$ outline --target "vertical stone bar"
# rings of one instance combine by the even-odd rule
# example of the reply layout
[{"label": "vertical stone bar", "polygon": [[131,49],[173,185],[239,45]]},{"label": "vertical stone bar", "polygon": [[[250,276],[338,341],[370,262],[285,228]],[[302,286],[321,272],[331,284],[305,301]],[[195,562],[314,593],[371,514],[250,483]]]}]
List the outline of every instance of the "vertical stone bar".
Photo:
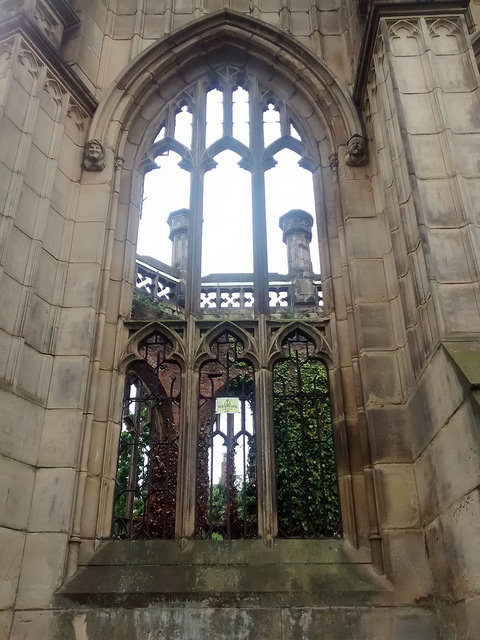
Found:
[{"label": "vertical stone bar", "polygon": [[187,314],[198,313],[200,305],[201,269],[202,243],[203,209],[204,169],[200,166],[200,161],[205,145],[206,113],[206,87],[203,82],[199,82],[196,89],[197,93],[197,109],[194,114],[192,130],[192,153],[194,160],[194,166],[191,173],[190,196],[190,219],[188,239],[188,270],[189,276],[186,287],[186,294],[185,309]]},{"label": "vertical stone bar", "polygon": [[193,363],[193,356],[195,348],[195,323],[191,316],[188,320],[186,336],[187,359],[185,364],[186,368],[182,375],[182,400],[180,417],[178,471],[177,482],[176,521],[175,537],[182,539],[193,537],[195,529],[196,473],[196,458],[197,438],[199,374]]},{"label": "vertical stone bar", "polygon": [[260,366],[255,375],[255,416],[257,453],[258,531],[260,537],[270,540],[278,534],[276,502],[275,461],[274,442],[273,409],[272,401],[273,397],[273,373],[267,366],[268,359],[266,350],[268,330],[265,315],[259,320],[259,342],[263,345]]},{"label": "vertical stone bar", "polygon": [[252,143],[253,167],[251,167],[252,177],[252,204],[253,226],[254,300],[255,309],[259,313],[267,314],[269,310],[268,281],[268,264],[266,238],[267,238],[266,227],[265,182],[262,160],[264,141],[263,143],[262,107],[256,80],[250,88],[250,116]]}]

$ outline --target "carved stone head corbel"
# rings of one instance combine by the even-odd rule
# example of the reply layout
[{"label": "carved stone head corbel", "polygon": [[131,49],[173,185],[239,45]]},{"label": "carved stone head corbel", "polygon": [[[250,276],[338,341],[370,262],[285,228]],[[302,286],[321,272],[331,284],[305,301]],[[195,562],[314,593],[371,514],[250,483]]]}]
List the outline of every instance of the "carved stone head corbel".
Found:
[{"label": "carved stone head corbel", "polygon": [[359,134],[355,134],[348,140],[347,147],[346,163],[350,166],[365,166],[368,162],[368,157],[367,146],[365,138]]},{"label": "carved stone head corbel", "polygon": [[86,142],[84,155],[83,166],[87,171],[102,171],[105,167],[104,157],[105,153],[102,144],[96,139],[91,139]]}]

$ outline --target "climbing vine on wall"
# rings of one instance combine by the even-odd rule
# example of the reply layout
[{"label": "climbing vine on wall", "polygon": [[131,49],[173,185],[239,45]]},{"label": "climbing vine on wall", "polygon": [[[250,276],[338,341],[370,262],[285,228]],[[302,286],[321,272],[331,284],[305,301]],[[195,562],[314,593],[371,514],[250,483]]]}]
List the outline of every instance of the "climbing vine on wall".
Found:
[{"label": "climbing vine on wall", "polygon": [[280,537],[328,537],[340,535],[340,517],[334,446],[326,366],[322,362],[311,357],[315,345],[304,335],[297,333],[288,338],[284,346],[286,359],[275,365],[273,378],[274,394],[274,424],[278,523]]}]

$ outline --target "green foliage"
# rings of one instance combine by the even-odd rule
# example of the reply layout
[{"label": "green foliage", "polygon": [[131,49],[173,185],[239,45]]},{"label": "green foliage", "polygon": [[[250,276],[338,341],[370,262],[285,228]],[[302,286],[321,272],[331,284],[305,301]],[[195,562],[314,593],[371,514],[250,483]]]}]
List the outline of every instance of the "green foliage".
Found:
[{"label": "green foliage", "polygon": [[[231,475],[227,472],[227,478],[222,478],[217,484],[212,486],[209,498],[209,504],[210,538],[215,539],[223,539],[227,533],[227,518],[231,527],[229,533],[231,538],[252,537],[257,534],[257,499],[255,438],[244,436],[248,443],[248,450],[245,467],[245,477],[243,477],[243,468],[233,470],[236,449],[239,445],[238,441],[233,442],[228,455]],[[253,407],[254,389],[254,380],[252,368],[247,362],[235,359],[234,363],[236,372],[243,371],[228,381],[224,391],[228,396],[237,397],[245,402],[247,411]]]},{"label": "green foliage", "polygon": [[146,421],[147,409],[146,405],[142,404],[139,417],[140,423],[136,428],[135,423],[136,416],[131,413],[123,417],[123,425],[128,428],[122,431],[119,448],[116,484],[116,495],[114,509],[114,536],[121,537],[123,532],[122,520],[139,520],[143,517],[145,509],[145,498],[146,484],[149,468],[150,434],[151,425]]},{"label": "green foliage", "polygon": [[153,297],[148,293],[136,288],[135,287],[132,301],[131,316],[132,320],[174,319],[183,317],[182,310],[173,304]]},{"label": "green foliage", "polygon": [[[302,360],[296,355],[275,365],[273,378],[274,394],[274,423],[278,519],[280,535],[290,537],[318,537],[339,535],[340,521],[336,469],[326,367],[321,362],[306,358]],[[124,414],[119,450],[115,506],[115,537],[124,537],[126,523],[130,522],[134,531],[145,515],[146,508],[150,449],[150,425],[147,419],[147,404],[142,402],[140,412]],[[227,504],[227,487],[224,479],[212,487],[208,500],[210,538],[223,539],[226,533],[227,514],[230,522],[230,534],[232,538],[256,536],[257,526],[256,439],[252,436],[249,440],[245,478],[238,474],[239,468],[227,478],[231,503]],[[252,366],[238,358],[235,364],[236,375],[228,381],[225,391],[228,395],[239,397],[254,410],[254,380]],[[237,445],[233,444],[229,454],[233,464]]]},{"label": "green foliage", "polygon": [[210,500],[210,516],[213,523],[220,525],[224,523],[226,516],[226,487],[224,482],[221,479],[217,485],[213,485]]},{"label": "green foliage", "polygon": [[289,537],[318,537],[339,535],[340,521],[334,445],[329,401],[327,373],[324,365],[318,361],[288,359],[276,365],[274,371],[274,416],[278,519],[280,534]]}]

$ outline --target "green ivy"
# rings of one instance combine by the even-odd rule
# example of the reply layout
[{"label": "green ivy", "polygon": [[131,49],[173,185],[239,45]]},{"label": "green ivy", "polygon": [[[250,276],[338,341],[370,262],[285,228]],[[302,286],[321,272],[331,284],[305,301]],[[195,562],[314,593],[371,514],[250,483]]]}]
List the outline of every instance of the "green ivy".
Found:
[{"label": "green ivy", "polygon": [[133,294],[131,313],[131,320],[138,320],[174,319],[183,317],[182,310],[174,304],[153,297],[148,293],[136,288]]},{"label": "green ivy", "polygon": [[334,447],[326,367],[319,361],[307,360],[302,363],[287,360],[275,365],[273,378],[274,390],[274,423],[278,520],[280,535],[287,537],[330,537],[340,534],[340,516]]}]

